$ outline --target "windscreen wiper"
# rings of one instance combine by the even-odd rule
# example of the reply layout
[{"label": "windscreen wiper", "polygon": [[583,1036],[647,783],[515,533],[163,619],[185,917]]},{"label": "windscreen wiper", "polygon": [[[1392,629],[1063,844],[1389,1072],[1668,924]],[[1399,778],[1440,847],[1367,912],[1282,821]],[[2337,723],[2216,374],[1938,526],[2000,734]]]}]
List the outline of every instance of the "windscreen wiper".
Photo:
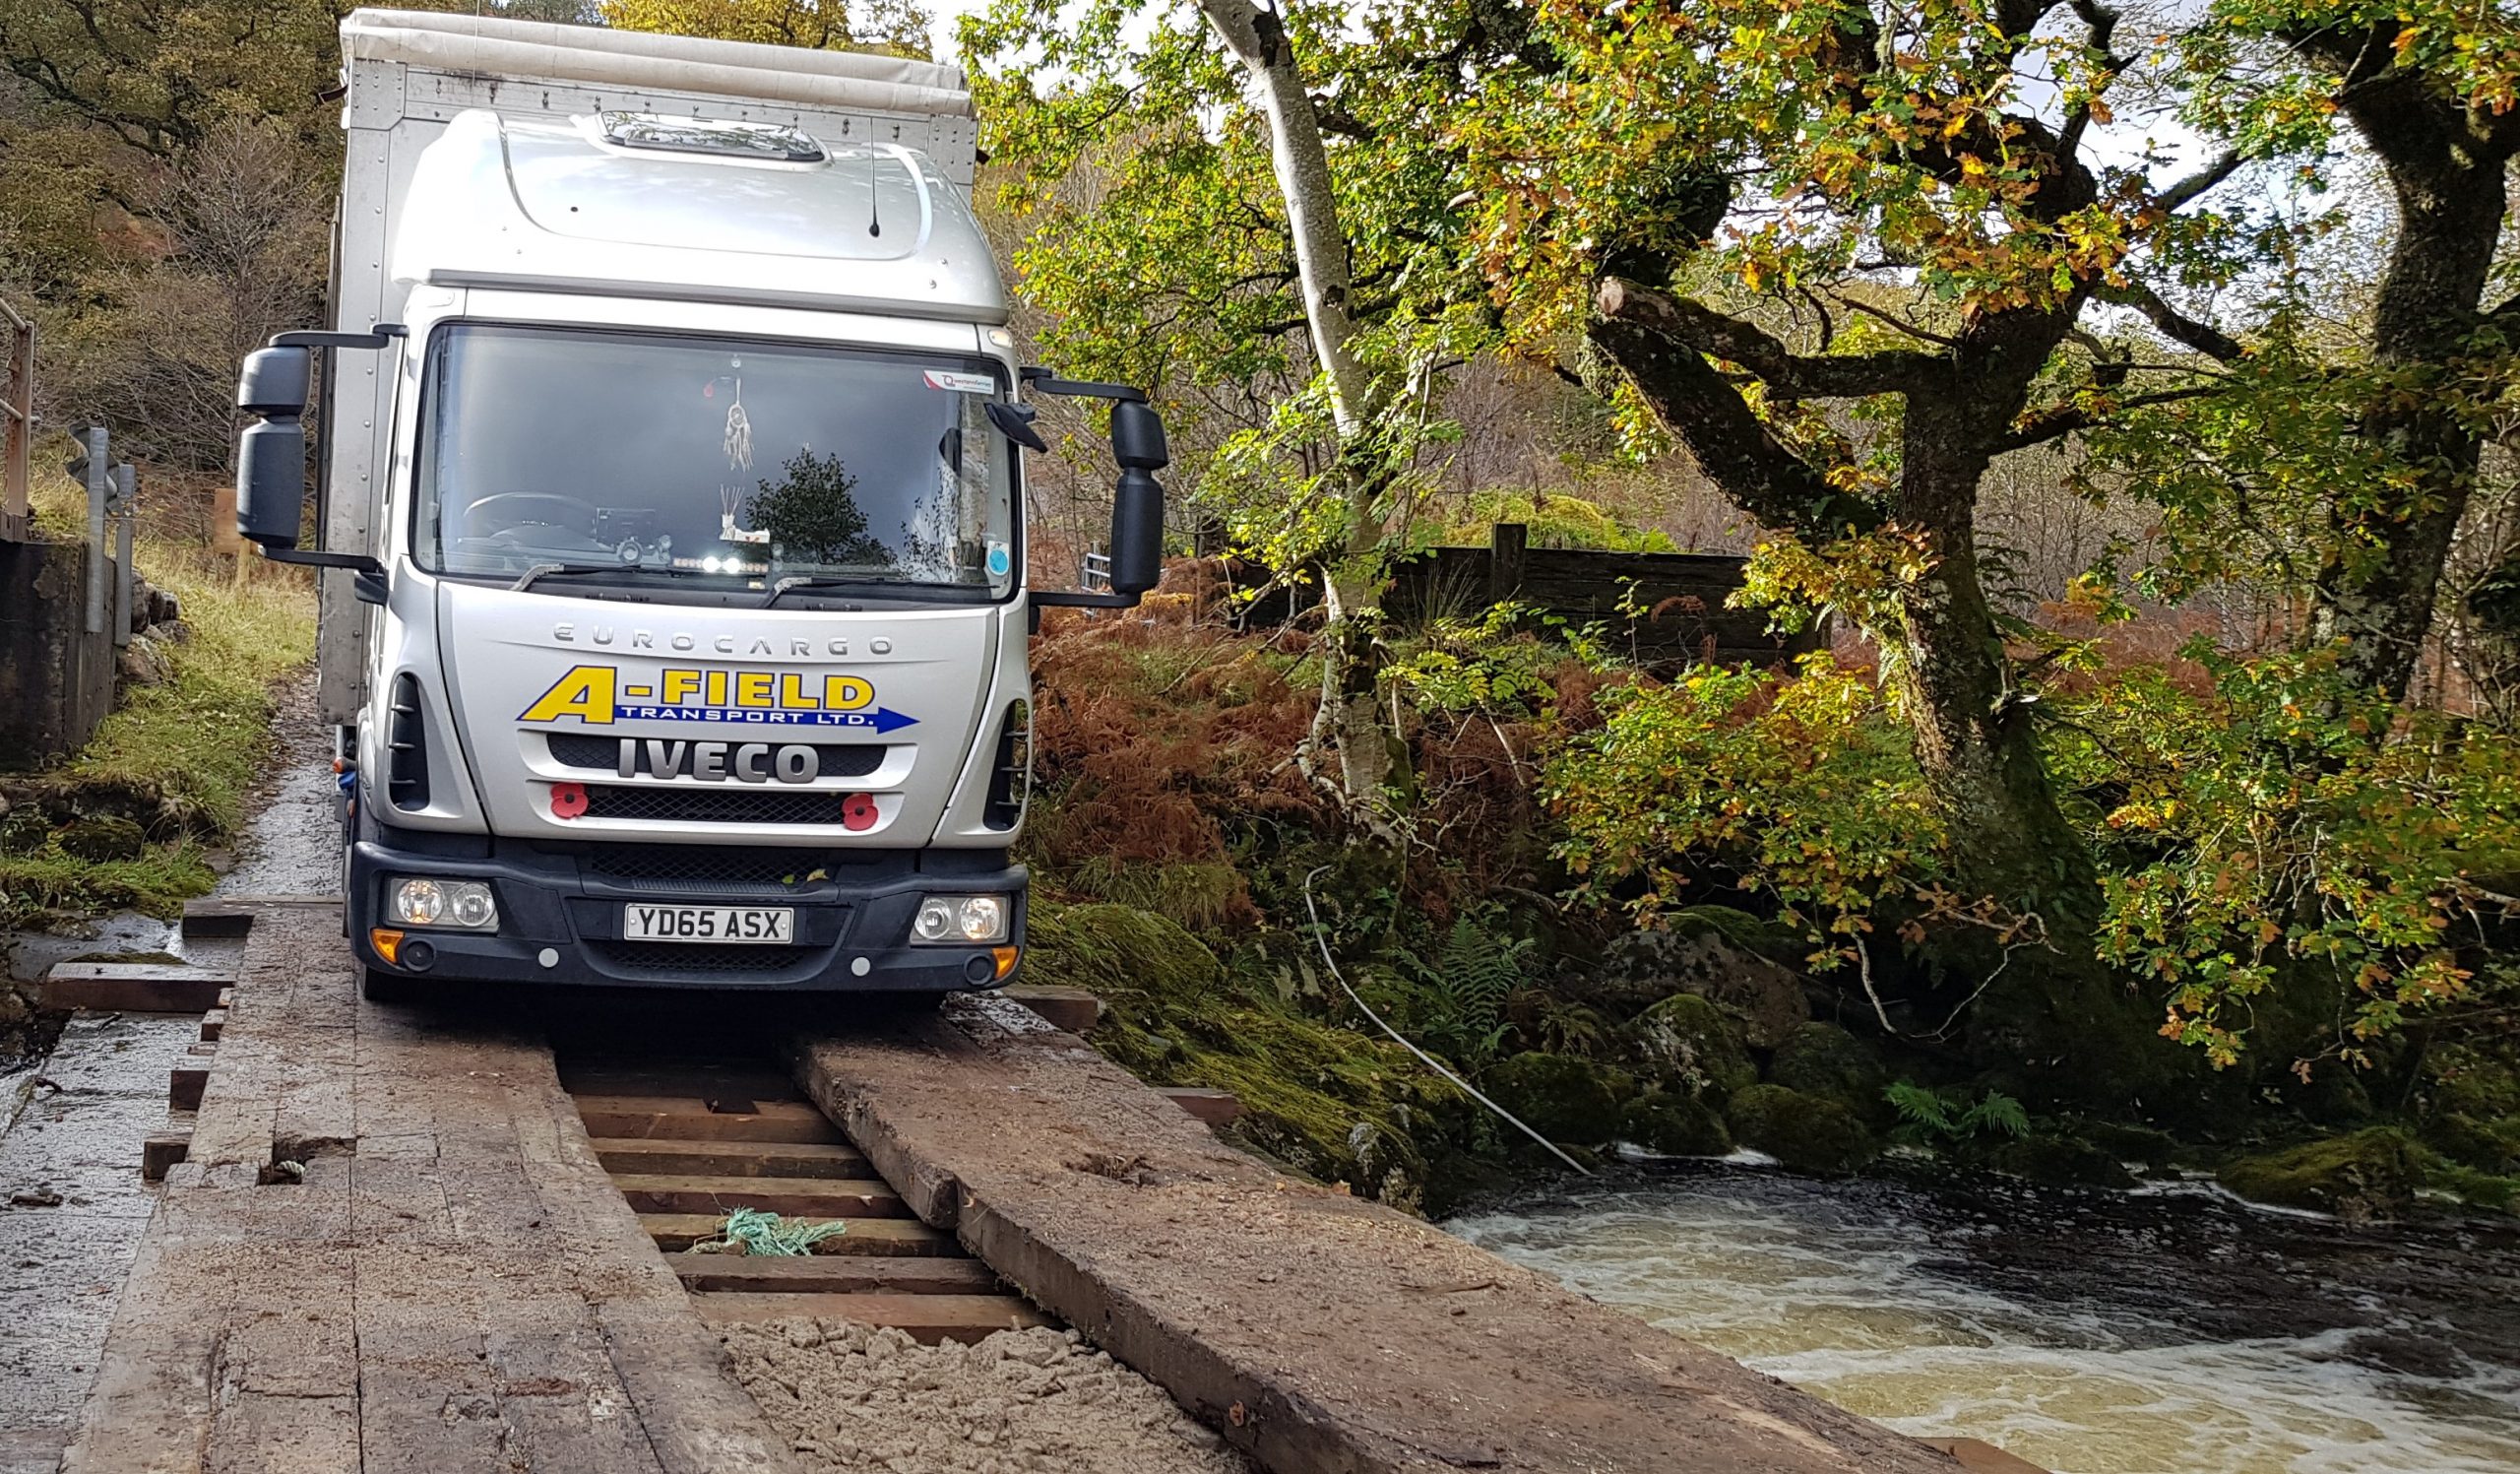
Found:
[{"label": "windscreen wiper", "polygon": [[756,607],[764,609],[773,607],[788,592],[802,590],[808,591],[836,587],[866,588],[870,587],[931,591],[929,586],[874,575],[850,574],[794,575],[779,579]]},{"label": "windscreen wiper", "polygon": [[671,577],[694,577],[709,576],[704,570],[681,568],[666,564],[584,563],[551,562],[532,565],[509,588],[510,593],[526,591],[544,577],[600,574],[662,574]]}]

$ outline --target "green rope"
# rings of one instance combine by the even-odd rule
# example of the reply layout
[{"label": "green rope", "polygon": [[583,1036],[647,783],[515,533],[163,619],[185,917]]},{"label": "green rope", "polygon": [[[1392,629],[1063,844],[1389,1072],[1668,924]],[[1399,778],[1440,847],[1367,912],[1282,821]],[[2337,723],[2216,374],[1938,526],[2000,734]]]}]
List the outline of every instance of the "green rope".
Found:
[{"label": "green rope", "polygon": [[776,1213],[738,1207],[727,1215],[717,1238],[694,1243],[688,1251],[702,1253],[739,1252],[747,1255],[795,1256],[810,1254],[815,1244],[846,1233],[845,1222],[786,1222]]}]

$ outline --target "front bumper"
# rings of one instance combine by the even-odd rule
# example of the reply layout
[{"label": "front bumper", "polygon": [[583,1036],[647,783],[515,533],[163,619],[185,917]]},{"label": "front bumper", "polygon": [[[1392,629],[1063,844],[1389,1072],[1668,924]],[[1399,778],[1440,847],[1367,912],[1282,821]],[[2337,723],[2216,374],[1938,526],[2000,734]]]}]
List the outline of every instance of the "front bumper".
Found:
[{"label": "front bumper", "polygon": [[[656,988],[803,992],[949,992],[1000,987],[1017,974],[999,975],[991,947],[911,945],[911,925],[921,898],[931,893],[1000,892],[1012,897],[1011,943],[1024,943],[1027,872],[999,851],[772,851],[692,845],[543,845],[488,838],[460,847],[474,854],[449,854],[443,837],[373,829],[350,848],[347,894],[351,947],[362,965],[406,978]],[[404,927],[403,966],[388,963],[371,943],[370,929],[394,926],[384,911],[386,877],[414,875],[488,880],[496,893],[500,921],[495,931]],[[769,945],[626,940],[622,935],[623,910],[630,904],[793,907],[794,943]],[[410,966],[415,939],[430,945],[426,968]]]}]

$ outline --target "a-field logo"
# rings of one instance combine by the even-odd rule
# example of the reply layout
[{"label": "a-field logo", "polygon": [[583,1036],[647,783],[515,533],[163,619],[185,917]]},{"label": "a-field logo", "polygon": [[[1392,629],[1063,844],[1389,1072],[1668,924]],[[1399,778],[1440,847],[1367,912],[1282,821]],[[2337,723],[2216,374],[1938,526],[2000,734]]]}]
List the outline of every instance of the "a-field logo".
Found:
[{"label": "a-field logo", "polygon": [[617,667],[580,664],[564,673],[517,718],[522,724],[575,722],[588,726],[606,726],[618,721],[665,722],[858,730],[883,734],[916,723],[916,719],[878,705],[872,683],[860,676],[759,670],[666,669],[653,681],[632,682]]}]

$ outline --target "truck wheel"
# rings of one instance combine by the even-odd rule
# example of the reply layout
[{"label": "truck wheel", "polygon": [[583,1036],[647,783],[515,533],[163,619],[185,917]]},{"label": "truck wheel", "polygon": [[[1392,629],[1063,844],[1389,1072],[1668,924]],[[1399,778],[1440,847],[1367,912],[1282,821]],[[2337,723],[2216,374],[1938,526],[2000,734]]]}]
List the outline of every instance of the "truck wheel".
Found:
[{"label": "truck wheel", "polygon": [[361,996],[368,1001],[387,1005],[406,1004],[418,1001],[424,993],[416,980],[361,966]]}]

